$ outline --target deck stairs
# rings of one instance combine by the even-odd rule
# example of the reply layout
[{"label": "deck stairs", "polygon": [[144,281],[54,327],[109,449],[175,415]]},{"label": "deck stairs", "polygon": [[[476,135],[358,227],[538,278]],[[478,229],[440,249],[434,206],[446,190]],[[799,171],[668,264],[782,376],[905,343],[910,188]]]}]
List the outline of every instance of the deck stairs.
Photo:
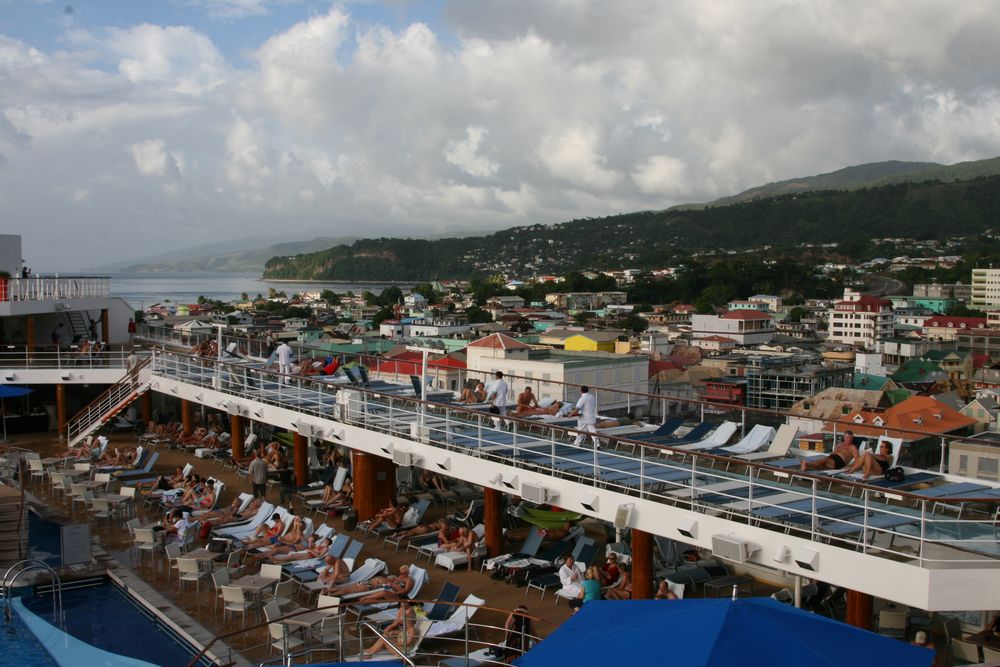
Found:
[{"label": "deck stairs", "polygon": [[65,314],[70,334],[70,340],[73,340],[85,338],[89,332],[89,316],[85,316],[83,312],[77,311],[67,311]]},{"label": "deck stairs", "polygon": [[131,372],[126,374],[120,381],[110,387],[72,417],[67,426],[67,440],[70,447],[75,447],[84,439],[112,420],[140,396],[150,390],[151,364],[151,357],[146,357]]}]

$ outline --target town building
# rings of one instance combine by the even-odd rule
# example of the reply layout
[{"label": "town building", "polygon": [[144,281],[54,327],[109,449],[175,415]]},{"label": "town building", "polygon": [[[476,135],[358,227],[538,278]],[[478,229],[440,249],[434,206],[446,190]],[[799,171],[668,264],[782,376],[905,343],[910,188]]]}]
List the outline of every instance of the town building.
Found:
[{"label": "town building", "polygon": [[786,410],[798,401],[817,394],[825,389],[833,387],[842,387],[850,384],[853,374],[853,367],[845,364],[834,364],[824,365],[817,363],[814,357],[805,355],[796,355],[784,357],[769,357],[754,355],[749,357],[744,372],[747,382],[747,406],[767,409]]},{"label": "town building", "polygon": [[1000,269],[986,268],[975,268],[972,272],[971,295],[971,308],[985,310],[1000,308]]},{"label": "town building", "polygon": [[844,298],[836,302],[829,313],[828,335],[827,340],[831,342],[838,342],[864,348],[873,348],[878,339],[891,337],[893,333],[893,315],[890,301],[863,294],[850,289],[845,289]]},{"label": "town building", "polygon": [[694,338],[694,344],[698,345],[698,339],[719,336],[733,339],[738,345],[745,346],[756,345],[768,343],[775,337],[775,327],[773,317],[766,313],[754,310],[736,310],[727,312],[721,315],[706,315],[698,314],[692,315],[692,334]]}]

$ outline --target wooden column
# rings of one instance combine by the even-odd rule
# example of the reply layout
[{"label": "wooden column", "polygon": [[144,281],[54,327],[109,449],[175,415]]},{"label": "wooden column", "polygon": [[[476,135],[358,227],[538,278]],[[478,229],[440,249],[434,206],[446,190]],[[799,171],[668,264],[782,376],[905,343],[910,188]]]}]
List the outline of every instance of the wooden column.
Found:
[{"label": "wooden column", "polygon": [[141,417],[144,423],[143,426],[147,426],[152,419],[153,410],[152,395],[152,390],[148,390],[141,395]]},{"label": "wooden column", "polygon": [[488,557],[494,557],[503,553],[503,535],[502,531],[504,502],[502,491],[490,488],[484,488],[484,513],[485,535]]},{"label": "wooden column", "polygon": [[245,431],[244,427],[245,421],[243,417],[239,415],[231,415],[231,420],[230,441],[232,446],[233,456],[238,459],[242,459],[246,454],[244,449]]},{"label": "wooden column", "polygon": [[182,431],[183,435],[188,436],[192,434],[193,430],[193,403],[185,399],[181,399],[181,411]]},{"label": "wooden column", "polygon": [[294,468],[296,483],[299,486],[305,486],[308,482],[309,469],[308,448],[308,439],[299,433],[295,433],[293,443]]},{"label": "wooden column", "polygon": [[25,325],[25,343],[27,351],[30,353],[35,351],[35,321],[33,315],[27,315]]},{"label": "wooden column", "polygon": [[59,438],[61,440],[65,439],[66,435],[67,417],[65,399],[65,384],[56,384],[56,397],[57,419]]},{"label": "wooden column", "polygon": [[849,589],[846,594],[846,605],[845,622],[856,627],[871,631],[873,628],[873,597],[868,594]]},{"label": "wooden column", "polygon": [[631,537],[632,558],[631,562],[632,570],[632,599],[653,599],[654,592],[653,540],[651,534],[632,528]]},{"label": "wooden column", "polygon": [[110,341],[109,328],[110,330],[109,321],[109,309],[101,309],[101,320],[102,340],[104,344],[108,344]]},{"label": "wooden column", "polygon": [[395,495],[394,465],[392,460],[356,451],[352,453],[352,464],[354,491],[354,506],[359,522],[370,519],[381,509],[388,506]]}]

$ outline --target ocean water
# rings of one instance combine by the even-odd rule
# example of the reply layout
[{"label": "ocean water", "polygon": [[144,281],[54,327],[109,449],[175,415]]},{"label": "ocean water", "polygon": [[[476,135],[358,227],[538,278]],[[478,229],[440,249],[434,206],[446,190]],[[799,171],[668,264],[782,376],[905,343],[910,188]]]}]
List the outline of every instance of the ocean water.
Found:
[{"label": "ocean water", "polygon": [[[365,291],[379,293],[390,283],[378,283],[317,282],[305,283],[262,280],[259,275],[247,273],[182,273],[160,272],[156,273],[110,273],[112,296],[121,297],[135,309],[141,309],[166,300],[178,303],[195,303],[199,296],[226,301],[237,300],[243,292],[253,297],[259,293],[267,297],[269,287],[290,294],[297,292],[330,289],[342,294],[349,291],[359,294]],[[399,284],[405,293],[411,284]]]}]

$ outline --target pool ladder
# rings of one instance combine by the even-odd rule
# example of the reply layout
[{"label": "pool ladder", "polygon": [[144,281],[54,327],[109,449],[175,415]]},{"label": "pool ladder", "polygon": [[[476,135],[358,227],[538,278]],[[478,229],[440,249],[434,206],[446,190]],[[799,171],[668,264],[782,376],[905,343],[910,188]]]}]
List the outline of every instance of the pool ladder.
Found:
[{"label": "pool ladder", "polygon": [[47,571],[51,577],[51,587],[53,595],[53,623],[61,627],[63,625],[62,610],[62,585],[60,577],[52,567],[43,561],[35,559],[25,559],[16,563],[8,569],[4,575],[0,592],[4,602],[4,614],[6,622],[10,622],[13,616],[12,599],[12,590],[18,577],[28,572],[42,570]]}]

